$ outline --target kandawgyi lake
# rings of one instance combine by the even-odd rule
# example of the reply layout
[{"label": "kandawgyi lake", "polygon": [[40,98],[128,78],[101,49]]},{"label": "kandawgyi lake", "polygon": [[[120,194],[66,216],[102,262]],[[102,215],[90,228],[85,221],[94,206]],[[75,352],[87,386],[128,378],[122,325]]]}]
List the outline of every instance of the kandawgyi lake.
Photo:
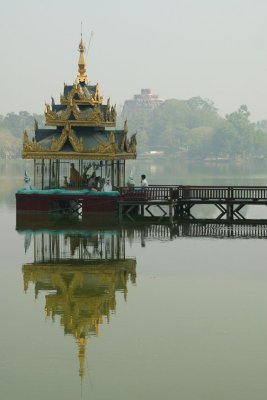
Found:
[{"label": "kandawgyi lake", "polygon": [[[15,204],[15,191],[23,186],[24,169],[31,175],[31,165],[23,161],[9,161],[0,163],[1,173],[0,185],[2,278],[0,282],[2,326],[1,332],[0,389],[1,398],[10,399],[84,398],[101,399],[175,399],[179,397],[187,400],[204,399],[265,399],[267,392],[266,370],[267,364],[267,326],[266,313],[267,305],[266,237],[264,229],[259,233],[228,235],[226,229],[215,225],[208,230],[209,235],[195,236],[197,229],[156,224],[137,226],[128,221],[121,224],[115,220],[81,221],[45,217],[35,221],[31,228],[27,217],[16,221]],[[145,172],[150,184],[164,182],[171,184],[246,184],[265,185],[267,178],[266,168],[263,164],[227,165],[191,165],[157,160],[136,162],[134,173],[136,180]],[[253,218],[267,218],[265,209],[256,207],[245,212]]]}]

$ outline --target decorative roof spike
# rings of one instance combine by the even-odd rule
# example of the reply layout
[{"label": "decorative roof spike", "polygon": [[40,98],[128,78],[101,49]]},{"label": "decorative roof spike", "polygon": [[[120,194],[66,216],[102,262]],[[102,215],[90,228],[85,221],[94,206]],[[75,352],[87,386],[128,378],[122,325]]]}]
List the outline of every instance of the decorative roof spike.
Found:
[{"label": "decorative roof spike", "polygon": [[126,133],[127,135],[128,131],[128,127],[127,118],[124,123],[124,133]]},{"label": "decorative roof spike", "polygon": [[36,118],[34,118],[34,127],[35,133],[38,129],[38,122]]},{"label": "decorative roof spike", "polygon": [[87,83],[89,82],[88,79],[86,72],[86,67],[84,54],[85,50],[85,46],[81,36],[81,40],[79,46],[79,50],[80,54],[78,64],[78,74],[75,82],[78,83]]}]

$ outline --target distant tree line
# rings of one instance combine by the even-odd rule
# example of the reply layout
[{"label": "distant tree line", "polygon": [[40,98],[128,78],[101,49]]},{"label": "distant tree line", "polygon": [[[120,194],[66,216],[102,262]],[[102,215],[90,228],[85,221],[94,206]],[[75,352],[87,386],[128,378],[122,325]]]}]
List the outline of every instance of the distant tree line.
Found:
[{"label": "distant tree line", "polygon": [[6,116],[0,115],[0,158],[17,158],[21,157],[23,136],[23,133],[26,129],[29,134],[34,134],[34,120],[37,120],[40,127],[44,125],[44,115],[30,114],[26,111],[22,111],[18,113],[11,112],[5,115]]},{"label": "distant tree line", "polygon": [[153,110],[147,111],[136,109],[123,111],[119,117],[119,123],[122,127],[123,120],[127,118],[129,131],[137,131],[138,151],[162,149],[171,154],[183,153],[190,158],[206,158],[210,157],[221,158],[247,158],[252,157],[267,156],[267,121],[261,121],[255,124],[250,121],[250,114],[246,105],[241,105],[239,109],[223,118],[218,113],[217,109],[211,101],[199,97],[195,97],[188,100],[178,100],[174,99],[168,100]]},{"label": "distant tree line", "polygon": [[[206,158],[210,157],[223,158],[243,158],[267,156],[267,119],[253,124],[250,120],[250,116],[247,106],[243,105],[236,111],[224,117],[220,116],[217,109],[211,101],[198,97],[194,97],[188,100],[178,100],[174,99],[168,100],[153,110],[142,109],[122,110],[117,119],[117,127],[123,127],[124,120],[127,119],[130,134],[137,131],[138,150],[139,154],[145,151],[160,149],[171,155],[182,154],[190,158]],[[16,158],[21,156],[23,135],[25,128],[30,135],[34,135],[34,120],[38,121],[39,128],[44,126],[44,116],[22,111],[18,113],[9,113],[4,116],[0,116],[0,158]]]}]

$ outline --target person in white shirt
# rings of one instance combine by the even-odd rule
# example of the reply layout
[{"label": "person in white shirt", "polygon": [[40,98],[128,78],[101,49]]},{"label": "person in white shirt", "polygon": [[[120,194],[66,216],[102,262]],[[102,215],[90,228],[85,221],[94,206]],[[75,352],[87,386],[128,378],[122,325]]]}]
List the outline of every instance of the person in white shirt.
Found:
[{"label": "person in white shirt", "polygon": [[141,187],[148,187],[148,182],[146,178],[146,175],[142,174],[141,177]]}]

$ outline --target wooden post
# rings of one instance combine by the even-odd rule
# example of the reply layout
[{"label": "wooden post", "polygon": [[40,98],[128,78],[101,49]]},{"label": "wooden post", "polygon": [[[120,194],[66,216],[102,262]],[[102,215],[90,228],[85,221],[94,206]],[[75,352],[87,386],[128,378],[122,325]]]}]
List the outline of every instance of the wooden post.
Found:
[{"label": "wooden post", "polygon": [[122,185],[125,186],[126,185],[125,176],[125,160],[123,160],[123,176]]},{"label": "wooden post", "polygon": [[114,162],[112,159],[111,166],[111,183],[113,187],[115,183],[114,180]]},{"label": "wooden post", "polygon": [[49,163],[49,190],[51,187],[51,168],[52,162],[50,158]]},{"label": "wooden post", "polygon": [[121,185],[120,186],[121,176],[120,162],[118,159],[117,164],[117,187],[120,187]]},{"label": "wooden post", "polygon": [[169,222],[172,223],[173,223],[173,206],[171,202],[169,205]]},{"label": "wooden post", "polygon": [[42,159],[41,174],[41,187],[43,191],[44,188],[44,159]]},{"label": "wooden post", "polygon": [[234,219],[233,206],[233,204],[229,204],[228,202],[227,207],[227,220],[229,221]]},{"label": "wooden post", "polygon": [[37,184],[36,179],[36,161],[34,158],[34,186],[36,187]]}]

